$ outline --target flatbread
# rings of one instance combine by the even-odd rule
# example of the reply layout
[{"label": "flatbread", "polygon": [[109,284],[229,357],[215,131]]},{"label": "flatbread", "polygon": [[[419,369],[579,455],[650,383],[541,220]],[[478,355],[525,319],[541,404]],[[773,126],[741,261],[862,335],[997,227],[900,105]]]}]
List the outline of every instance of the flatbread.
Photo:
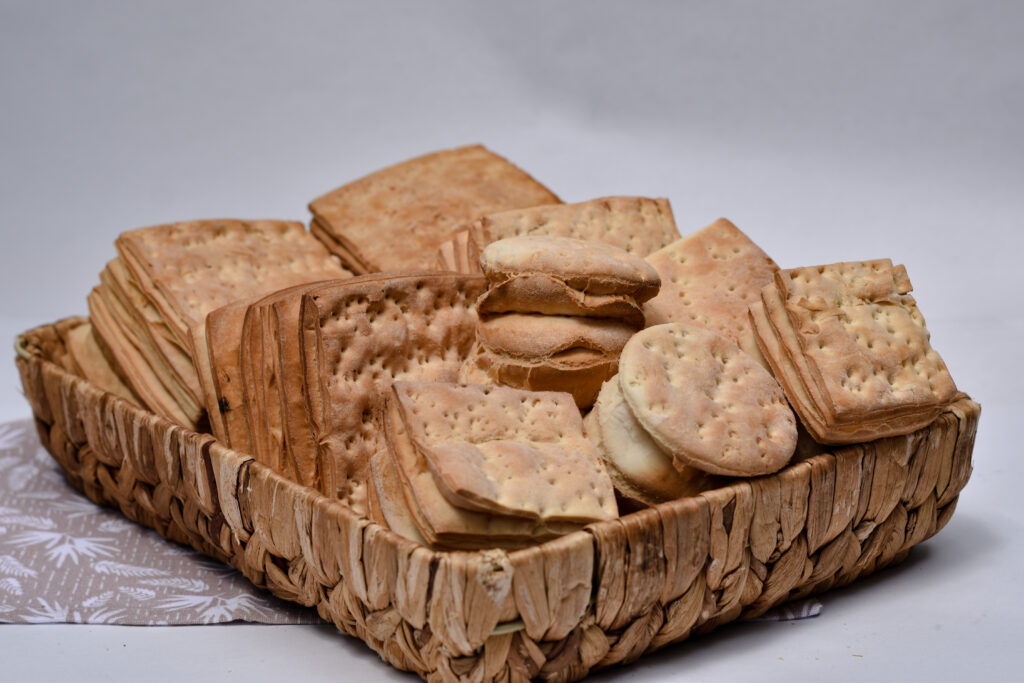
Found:
[{"label": "flatbread", "polygon": [[764,365],[747,316],[747,308],[759,298],[760,290],[771,281],[778,268],[774,261],[732,223],[725,219],[719,219],[710,225],[648,256],[647,261],[661,274],[662,286],[657,296],[644,304],[644,313],[648,327],[677,321],[705,327],[731,340]]},{"label": "flatbread", "polygon": [[611,482],[593,445],[583,437],[581,416],[570,396],[564,393],[523,391],[507,388],[439,383],[395,382],[392,390],[409,437],[426,460],[440,491],[452,505],[470,510],[546,522],[559,521],[585,523],[614,518],[617,514]]},{"label": "flatbread", "polygon": [[385,168],[339,188],[312,201],[309,206],[315,221],[314,234],[322,238],[326,233],[328,247],[340,245],[345,258],[358,262],[361,272],[413,270],[429,267],[439,245],[458,224],[470,222],[485,214],[511,209],[560,202],[556,196],[518,167],[481,146],[476,145],[432,153]]}]

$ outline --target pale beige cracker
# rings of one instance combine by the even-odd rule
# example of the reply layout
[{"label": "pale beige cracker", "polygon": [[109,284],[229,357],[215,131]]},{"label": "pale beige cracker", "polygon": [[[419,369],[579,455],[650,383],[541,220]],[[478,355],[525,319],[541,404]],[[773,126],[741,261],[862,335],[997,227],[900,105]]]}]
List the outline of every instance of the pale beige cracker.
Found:
[{"label": "pale beige cracker", "polygon": [[640,330],[644,324],[643,311],[633,296],[615,294],[601,295],[587,294],[573,288],[554,276],[542,274],[519,275],[490,287],[477,303],[477,311],[482,315],[514,312],[519,313],[538,313],[548,315],[580,316],[618,319]]},{"label": "pale beige cracker", "polygon": [[375,417],[393,380],[455,381],[462,363],[473,346],[477,317],[472,305],[486,287],[485,278],[434,272],[359,277],[314,288],[304,295],[300,313],[301,327],[300,347],[310,425],[317,452],[319,487],[325,494],[342,498],[358,509],[365,494],[363,489],[369,477],[369,459],[383,444]]},{"label": "pale beige cracker", "polygon": [[176,381],[198,402],[203,398],[196,369],[193,365],[188,346],[180,345],[170,330],[157,309],[141,290],[121,260],[117,258],[109,262],[99,278],[107,291],[117,297],[135,320],[139,329],[146,335],[173,373]]},{"label": "pale beige cracker", "polygon": [[481,146],[475,145],[432,153],[385,168],[339,188],[312,201],[308,206],[314,217],[316,234],[329,234],[330,244],[341,245],[348,256],[359,263],[363,272],[409,270],[427,268],[439,245],[458,224],[469,223],[486,214],[512,209],[560,202],[556,196],[518,167]]},{"label": "pale beige cracker", "polygon": [[486,547],[523,547],[552,538],[579,528],[578,524],[557,523],[548,525],[523,518],[510,517],[462,509],[451,504],[439,490],[435,479],[426,460],[413,444],[407,432],[396,401],[388,400],[384,407],[382,432],[410,515],[416,527],[430,545],[444,547],[470,549]]},{"label": "pale beige cracker", "polygon": [[705,327],[737,343],[744,351],[760,360],[760,352],[754,339],[747,315],[747,307],[758,299],[761,288],[770,283],[778,267],[772,259],[733,224],[725,219],[720,219],[706,227],[671,244],[647,257],[648,262],[661,274],[662,286],[657,296],[644,304],[646,324],[650,326],[674,322],[681,322]]},{"label": "pale beige cracker", "polygon": [[585,410],[594,404],[603,382],[615,375],[618,369],[618,357],[586,349],[573,349],[549,358],[537,360],[518,358],[492,352],[478,345],[463,365],[459,374],[459,380],[465,383],[492,384],[533,391],[550,391],[570,393],[581,410]]},{"label": "pale beige cracker", "polygon": [[190,345],[189,329],[205,321],[206,314],[233,301],[254,297],[304,282],[350,276],[320,242],[307,233],[300,222],[265,220],[249,221],[222,219],[184,222],[139,229],[123,233],[115,243],[122,258],[142,290],[153,302],[182,346]]},{"label": "pale beige cracker", "polygon": [[98,295],[104,299],[115,322],[133,341],[136,347],[153,369],[163,385],[186,414],[194,415],[197,422],[202,408],[202,393],[198,378],[190,356],[175,341],[170,341],[160,333],[159,326],[150,324],[155,310],[145,305],[145,297],[140,300],[138,292],[130,281],[122,281],[118,274],[126,273],[119,259],[113,259],[100,274],[101,285],[97,289]]},{"label": "pale beige cracker", "polygon": [[569,394],[550,392],[530,392],[507,388],[442,383],[396,382],[392,388],[413,445],[425,456],[440,491],[455,506],[476,511],[547,522],[558,521],[588,523],[617,516],[611,482],[593,445],[583,437],[581,415]]},{"label": "pale beige cracker", "polygon": [[125,330],[116,321],[99,289],[95,287],[88,297],[88,306],[92,323],[103,344],[111,351],[127,383],[149,409],[155,413],[180,425],[193,428],[197,426],[200,415],[185,412],[171,393],[166,389],[154,370]]},{"label": "pale beige cracker", "polygon": [[482,245],[514,236],[541,235],[566,237],[603,242],[643,257],[677,240],[679,235],[669,201],[661,198],[615,196],[600,198],[574,204],[536,206],[532,208],[488,214],[475,224],[482,236]]},{"label": "pale beige cracker", "polygon": [[887,259],[867,262],[843,263],[781,271],[776,275],[775,282],[811,373],[827,404],[827,411],[839,422],[846,416],[866,416],[874,413],[947,404],[956,394],[956,388],[941,358],[930,345],[927,328],[910,292],[912,288],[904,266],[894,266]]},{"label": "pale beige cracker", "polygon": [[710,473],[731,476],[754,476],[772,473],[783,467],[793,454],[796,442],[796,422],[780,386],[763,367],[731,341],[706,329],[680,322],[647,328],[632,338],[621,354],[619,385],[632,413],[655,442],[672,457],[677,466],[692,466]]},{"label": "pale beige cracker", "polygon": [[516,358],[537,360],[551,358],[570,350],[581,349],[593,351],[613,358],[617,356],[636,329],[627,323],[612,319],[534,314],[510,313],[481,319],[477,331],[477,340],[487,350]]},{"label": "pale beige cracker", "polygon": [[660,277],[655,269],[641,257],[604,242],[546,235],[525,235],[495,241],[485,247],[480,256],[480,266],[489,281],[496,284],[520,275],[547,274],[565,282],[569,287],[588,294],[624,294],[632,296],[640,303],[655,296],[660,285]]},{"label": "pale beige cracker", "polygon": [[111,365],[98,344],[94,330],[90,323],[83,323],[71,329],[67,334],[66,342],[69,354],[83,377],[103,391],[109,392],[137,405],[142,405],[140,400],[118,374]]},{"label": "pale beige cracker", "polygon": [[369,508],[372,519],[407,539],[426,546],[427,542],[420,532],[405,501],[393,461],[386,449],[372,455],[370,466],[373,486],[369,488]]},{"label": "pale beige cracker", "polygon": [[630,499],[650,505],[693,495],[721,484],[721,480],[693,467],[676,468],[671,457],[659,447],[636,419],[622,395],[617,375],[604,384],[593,409],[586,418],[592,421],[588,429],[588,434],[601,452],[615,487]]}]

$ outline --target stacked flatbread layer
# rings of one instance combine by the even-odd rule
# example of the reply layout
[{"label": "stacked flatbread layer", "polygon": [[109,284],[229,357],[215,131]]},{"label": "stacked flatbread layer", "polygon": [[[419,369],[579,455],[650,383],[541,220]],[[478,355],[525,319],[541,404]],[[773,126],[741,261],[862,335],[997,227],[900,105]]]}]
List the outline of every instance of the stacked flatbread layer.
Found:
[{"label": "stacked flatbread layer", "polygon": [[524,236],[502,239],[484,248],[479,263],[489,283],[488,291],[476,302],[480,320],[477,332],[477,347],[460,375],[464,382],[490,383],[537,391],[568,391],[582,409],[592,405],[603,382],[616,373],[619,353],[632,335],[644,326],[641,305],[657,293],[660,280],[655,270],[640,257],[605,243],[562,237]]},{"label": "stacked flatbread layer", "polygon": [[205,329],[206,315],[224,305],[303,282],[351,275],[297,222],[271,221],[208,220],[178,223],[134,230],[122,234],[115,243],[120,255],[101,273],[101,284],[89,295],[89,306],[98,345],[131,391],[154,412],[194,430],[205,422],[206,408],[216,403],[215,395],[203,390],[211,387]]},{"label": "stacked flatbread layer", "polygon": [[721,479],[708,475],[759,476],[780,470],[793,456],[797,440],[796,423],[778,383],[756,361],[728,339],[701,327],[678,323],[649,327],[631,339],[621,355],[619,374],[603,386],[597,405],[588,417],[587,434],[596,443],[622,496],[648,505],[690,495],[722,483]]},{"label": "stacked flatbread layer", "polygon": [[370,510],[376,521],[409,538],[448,548],[520,547],[575,530],[589,523],[618,516],[612,484],[593,446],[583,437],[581,417],[570,395],[552,392],[530,392],[498,387],[436,383],[395,382],[389,393],[383,418],[387,449],[372,458],[373,483]]},{"label": "stacked flatbread layer", "polygon": [[313,215],[311,229],[354,273],[364,273],[432,268],[435,251],[458,225],[471,222],[484,215],[518,208],[559,203],[559,199],[550,191],[512,163],[480,146],[468,146],[421,156],[378,171],[313,200],[308,207]]},{"label": "stacked flatbread layer", "polygon": [[750,306],[750,314],[760,347],[806,428],[818,442],[835,444],[851,443],[910,433],[932,422],[958,392],[940,356],[932,349],[925,323],[910,292],[912,288],[904,267],[885,259],[777,271],[773,282],[762,289],[761,300]]},{"label": "stacked flatbread layer", "polygon": [[600,198],[572,204],[553,204],[488,214],[470,224],[461,226],[440,246],[438,258],[441,269],[465,273],[479,273],[478,254],[490,243],[512,237],[531,236],[565,237],[608,244],[639,256],[644,257],[678,239],[679,235],[668,199],[617,196]]}]

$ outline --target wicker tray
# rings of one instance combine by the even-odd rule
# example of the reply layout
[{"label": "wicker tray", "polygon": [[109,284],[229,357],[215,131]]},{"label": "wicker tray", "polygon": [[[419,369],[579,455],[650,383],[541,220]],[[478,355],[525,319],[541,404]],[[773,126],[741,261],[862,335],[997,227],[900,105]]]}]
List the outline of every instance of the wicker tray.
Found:
[{"label": "wicker tray", "polygon": [[343,505],[275,474],[249,457],[139,409],[72,374],[62,336],[84,319],[78,318],[38,328],[19,338],[17,364],[42,442],[63,468],[69,481],[96,503],[120,509],[127,517],[239,569],[252,582],[285,599],[312,607],[343,631],[364,641],[392,665],[432,680],[580,679],[593,669],[623,662],[736,619],[755,616],[783,602],[839,586],[903,559],[911,547],[933,535],[947,523],[971,471],[971,455],[980,407],[964,395],[930,426],[914,434],[846,448],[799,462],[772,476],[750,480],[589,527],[553,541],[520,551],[435,552],[406,540],[353,513]]}]

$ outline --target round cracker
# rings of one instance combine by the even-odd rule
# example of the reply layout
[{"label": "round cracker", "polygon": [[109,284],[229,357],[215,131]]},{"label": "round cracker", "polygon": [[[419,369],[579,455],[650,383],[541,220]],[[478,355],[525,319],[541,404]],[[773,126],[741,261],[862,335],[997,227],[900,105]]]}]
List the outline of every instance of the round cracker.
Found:
[{"label": "round cracker", "polygon": [[595,405],[588,418],[593,420],[593,435],[587,434],[598,445],[614,484],[629,498],[650,505],[693,495],[713,487],[717,480],[703,471],[690,467],[677,468],[672,458],[657,445],[636,419],[622,395],[617,377],[603,384]]},{"label": "round cracker", "polygon": [[619,368],[620,388],[635,417],[658,445],[672,456],[677,467],[691,466],[711,473],[734,476],[756,476],[775,472],[786,464],[794,452],[797,437],[795,419],[778,382],[756,361],[728,339],[705,329],[681,323],[649,327],[632,337],[623,350]]}]

